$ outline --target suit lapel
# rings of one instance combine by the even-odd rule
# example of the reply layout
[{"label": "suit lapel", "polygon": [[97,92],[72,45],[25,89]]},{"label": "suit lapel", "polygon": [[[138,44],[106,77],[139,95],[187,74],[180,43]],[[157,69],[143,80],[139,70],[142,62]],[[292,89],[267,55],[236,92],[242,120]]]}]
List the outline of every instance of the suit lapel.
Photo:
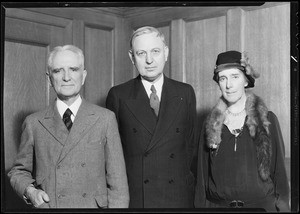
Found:
[{"label": "suit lapel", "polygon": [[88,103],[83,99],[82,103],[75,118],[74,122],[67,139],[65,145],[62,150],[59,158],[58,163],[62,161],[71,150],[76,146],[89,130],[96,122],[98,120],[98,116],[96,116],[96,113],[90,108]]},{"label": "suit lapel", "polygon": [[58,112],[55,102],[54,101],[53,105],[49,106],[45,114],[44,118],[38,120],[40,121],[40,122],[51,135],[62,145],[64,145],[69,133]]},{"label": "suit lapel", "polygon": [[129,109],[138,121],[147,129],[149,133],[153,134],[155,129],[156,123],[156,119],[153,115],[153,114],[152,110],[150,106],[150,102],[147,94],[139,76],[135,79],[135,80],[133,84],[133,89],[131,93],[131,95],[129,99],[125,101]]},{"label": "suit lapel", "polygon": [[160,108],[159,117],[154,134],[148,147],[148,151],[152,149],[159,141],[167,131],[172,124],[176,117],[180,109],[182,104],[183,98],[178,95],[177,93],[177,89],[167,77],[164,77],[164,83],[162,92]]}]

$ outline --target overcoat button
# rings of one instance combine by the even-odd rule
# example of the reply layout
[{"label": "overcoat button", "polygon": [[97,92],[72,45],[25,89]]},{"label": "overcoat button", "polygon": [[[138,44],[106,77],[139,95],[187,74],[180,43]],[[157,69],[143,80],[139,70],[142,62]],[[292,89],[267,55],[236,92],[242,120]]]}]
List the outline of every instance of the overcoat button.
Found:
[{"label": "overcoat button", "polygon": [[82,197],[86,197],[86,195],[88,194],[84,193],[83,192]]},{"label": "overcoat button", "polygon": [[176,156],[173,154],[174,153],[170,154],[170,158],[174,158]]},{"label": "overcoat button", "polygon": [[178,128],[176,128],[176,133],[179,133],[180,131],[180,129]]},{"label": "overcoat button", "polygon": [[170,180],[169,181],[170,184],[174,183],[174,180],[172,179]]},{"label": "overcoat button", "polygon": [[137,132],[136,128],[133,128],[133,132],[136,133]]},{"label": "overcoat button", "polygon": [[147,179],[145,180],[144,181],[145,184],[149,183],[149,180]]},{"label": "overcoat button", "polygon": [[86,163],[82,163],[81,166],[84,167],[86,166]]}]

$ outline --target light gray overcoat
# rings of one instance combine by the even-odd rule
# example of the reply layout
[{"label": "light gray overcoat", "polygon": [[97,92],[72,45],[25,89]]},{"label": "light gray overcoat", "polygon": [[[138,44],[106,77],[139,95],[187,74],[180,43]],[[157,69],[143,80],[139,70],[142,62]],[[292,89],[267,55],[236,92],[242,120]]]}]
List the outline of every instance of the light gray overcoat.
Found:
[{"label": "light gray overcoat", "polygon": [[125,164],[117,123],[114,113],[109,110],[89,103],[83,99],[82,103],[79,109],[72,127],[69,133],[60,116],[57,109],[56,104],[51,105],[44,110],[33,114],[27,117],[23,124],[21,142],[18,155],[14,166],[8,174],[12,186],[17,193],[22,197],[27,186],[32,183],[37,187],[45,191],[50,196],[50,202],[46,204],[41,205],[41,207],[60,208],[95,208],[99,207],[118,208],[127,208],[129,204],[129,195]]}]

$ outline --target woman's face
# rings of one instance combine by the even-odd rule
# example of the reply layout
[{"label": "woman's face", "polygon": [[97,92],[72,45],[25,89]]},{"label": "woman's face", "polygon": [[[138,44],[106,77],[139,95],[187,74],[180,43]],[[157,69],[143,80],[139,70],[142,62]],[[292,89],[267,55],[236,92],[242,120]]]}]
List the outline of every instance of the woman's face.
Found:
[{"label": "woman's face", "polygon": [[245,93],[245,87],[248,83],[247,79],[242,71],[236,68],[229,68],[231,69],[226,69],[221,71],[218,73],[219,79],[218,83],[223,96],[228,102],[231,105],[237,103]]}]

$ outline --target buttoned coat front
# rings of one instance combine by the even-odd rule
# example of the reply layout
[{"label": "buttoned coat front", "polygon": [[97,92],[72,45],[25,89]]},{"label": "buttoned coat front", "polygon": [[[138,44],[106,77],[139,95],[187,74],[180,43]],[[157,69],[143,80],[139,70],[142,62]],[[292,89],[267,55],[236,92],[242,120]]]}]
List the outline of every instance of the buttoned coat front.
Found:
[{"label": "buttoned coat front", "polygon": [[149,99],[139,76],[138,77],[118,86],[112,87],[108,94],[107,101],[107,107],[116,113],[117,117],[126,164],[130,195],[130,208],[184,208],[193,207],[194,187],[194,176],[190,169],[195,143],[194,132],[196,120],[196,104],[194,90],[190,85],[164,77],[159,114],[157,119],[149,104]]},{"label": "buttoned coat front", "polygon": [[75,119],[72,127],[69,133],[59,114],[55,104],[50,106],[46,110],[35,113],[27,117],[23,124],[23,130],[19,152],[14,166],[8,175],[12,186],[18,194],[22,197],[27,186],[32,183],[38,188],[44,190],[49,196],[50,202],[42,205],[43,208],[47,207],[52,208],[97,208],[102,207],[115,208],[128,207],[129,201],[129,196],[127,179],[124,158],[116,120],[114,113],[108,110],[89,103],[83,100]]}]

